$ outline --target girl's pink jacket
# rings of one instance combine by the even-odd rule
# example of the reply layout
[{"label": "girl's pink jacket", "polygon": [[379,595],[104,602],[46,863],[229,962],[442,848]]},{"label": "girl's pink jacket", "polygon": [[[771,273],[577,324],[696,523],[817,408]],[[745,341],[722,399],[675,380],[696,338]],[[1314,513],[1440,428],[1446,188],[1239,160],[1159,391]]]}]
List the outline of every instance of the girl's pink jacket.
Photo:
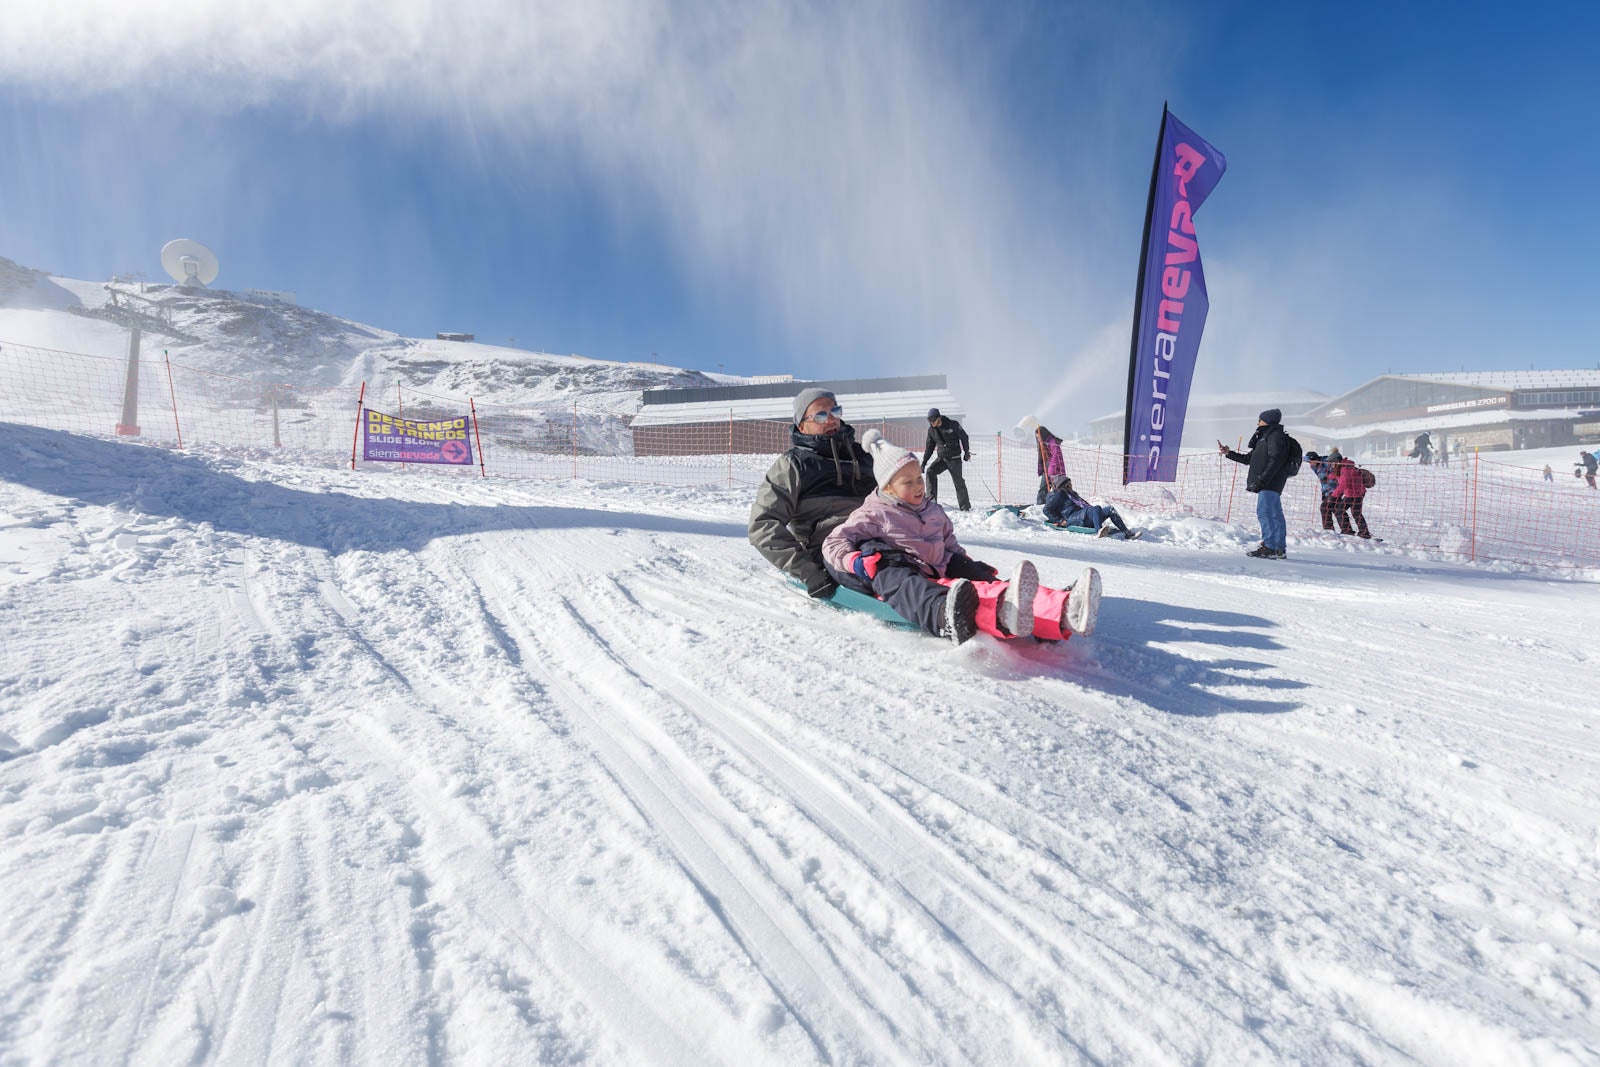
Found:
[{"label": "girl's pink jacket", "polygon": [[869,495],[845,521],[828,535],[823,546],[824,560],[834,568],[848,573],[852,569],[850,558],[862,543],[880,539],[908,553],[941,577],[951,558],[964,552],[954,534],[953,525],[942,507],[936,501],[928,500],[915,509],[880,490]]}]

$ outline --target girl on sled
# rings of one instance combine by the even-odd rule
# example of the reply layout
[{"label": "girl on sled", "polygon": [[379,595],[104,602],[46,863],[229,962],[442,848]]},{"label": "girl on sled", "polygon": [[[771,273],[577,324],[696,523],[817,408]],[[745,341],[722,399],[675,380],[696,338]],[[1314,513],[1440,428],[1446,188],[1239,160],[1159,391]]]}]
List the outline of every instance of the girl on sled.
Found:
[{"label": "girl on sled", "polygon": [[1031,636],[1048,640],[1065,640],[1073,633],[1093,633],[1101,591],[1100,575],[1088,566],[1066,591],[1039,586],[1035,565],[1027,561],[1018,564],[1007,581],[999,581],[996,568],[970,558],[956,539],[950,518],[938,503],[927,499],[916,455],[890,444],[876,428],[863,435],[860,442],[873,459],[872,470],[879,487],[823,543],[823,558],[829,574],[841,585],[876,597],[928,633],[962,644],[980,630],[1001,639]]}]

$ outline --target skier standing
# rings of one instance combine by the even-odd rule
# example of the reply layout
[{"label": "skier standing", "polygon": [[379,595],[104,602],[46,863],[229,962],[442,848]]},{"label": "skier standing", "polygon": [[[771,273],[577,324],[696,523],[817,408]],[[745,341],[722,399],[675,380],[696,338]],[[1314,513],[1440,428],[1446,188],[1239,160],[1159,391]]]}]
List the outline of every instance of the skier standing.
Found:
[{"label": "skier standing", "polygon": [[[937,408],[930,408],[927,414],[929,428],[921,467],[926,479],[926,496],[932,500],[937,500],[937,480],[939,473],[949,470],[956,491],[958,507],[961,511],[970,511],[970,502],[962,471],[962,463],[971,459],[970,443],[967,434],[957,420],[943,417]],[[937,452],[937,457],[930,466],[929,461]]]}]

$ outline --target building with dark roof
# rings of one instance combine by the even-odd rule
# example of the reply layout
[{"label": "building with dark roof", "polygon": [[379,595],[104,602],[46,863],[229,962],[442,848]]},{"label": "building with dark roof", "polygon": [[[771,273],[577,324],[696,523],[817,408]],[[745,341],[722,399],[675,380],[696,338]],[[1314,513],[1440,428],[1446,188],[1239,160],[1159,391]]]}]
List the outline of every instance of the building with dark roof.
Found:
[{"label": "building with dark roof", "polygon": [[644,391],[642,407],[631,423],[635,455],[642,456],[781,452],[789,447],[793,420],[793,398],[803,389],[817,387],[835,392],[845,419],[860,433],[877,426],[890,439],[907,448],[921,449],[927,435],[927,409],[935,408],[957,420],[964,417],[961,406],[948,389],[944,374],[913,377],[812,381],[789,380],[766,383]]}]

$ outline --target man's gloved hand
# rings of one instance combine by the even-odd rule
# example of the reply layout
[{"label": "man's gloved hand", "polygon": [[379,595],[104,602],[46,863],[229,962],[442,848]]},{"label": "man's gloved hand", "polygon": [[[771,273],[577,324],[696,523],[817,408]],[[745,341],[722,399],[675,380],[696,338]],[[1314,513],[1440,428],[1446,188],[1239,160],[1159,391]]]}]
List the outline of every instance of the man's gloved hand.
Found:
[{"label": "man's gloved hand", "polygon": [[837,583],[824,573],[821,577],[808,582],[806,589],[809,596],[816,599],[830,599],[837,587]]},{"label": "man's gloved hand", "polygon": [[963,454],[963,462],[970,462],[972,457],[970,451]]},{"label": "man's gloved hand", "polygon": [[981,563],[964,554],[961,554],[952,558],[951,563],[946,569],[947,573],[954,573],[957,569],[968,572],[975,571],[983,573],[985,577],[979,580],[993,581],[999,578],[999,570],[992,565]]}]

